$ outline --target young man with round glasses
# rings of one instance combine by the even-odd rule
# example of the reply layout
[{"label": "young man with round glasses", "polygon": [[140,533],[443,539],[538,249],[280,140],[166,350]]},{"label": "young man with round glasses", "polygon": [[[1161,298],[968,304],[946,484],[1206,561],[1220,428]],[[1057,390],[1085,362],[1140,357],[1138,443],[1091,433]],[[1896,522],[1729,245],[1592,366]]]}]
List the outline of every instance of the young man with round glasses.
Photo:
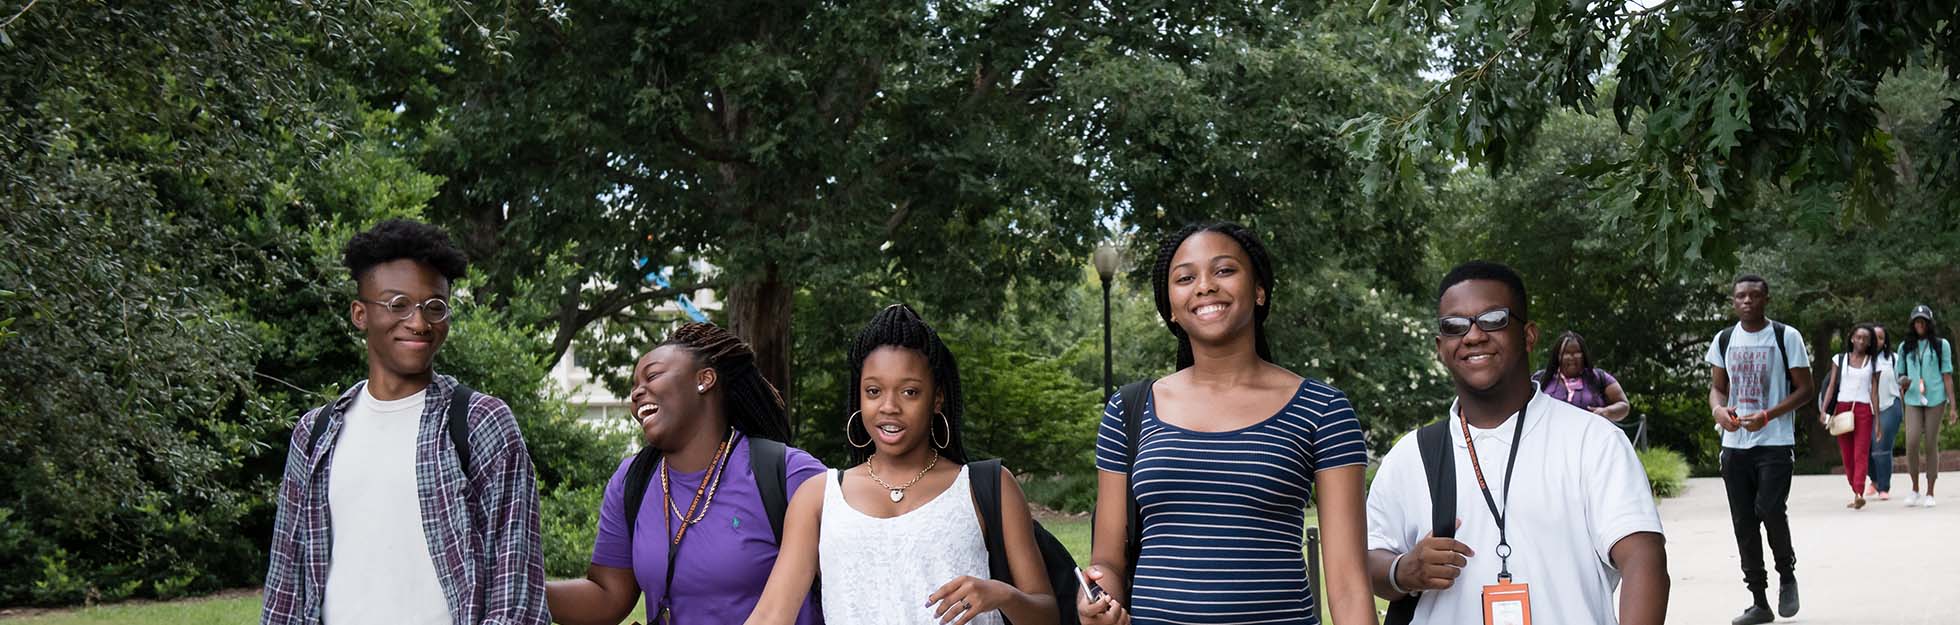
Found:
[{"label": "young man with round glasses", "polygon": [[1402,438],[1383,459],[1368,494],[1368,569],[1375,594],[1391,601],[1388,623],[1519,625],[1577,623],[1659,625],[1664,619],[1670,585],[1661,524],[1643,469],[1627,438],[1609,421],[1538,391],[1528,360],[1539,331],[1528,319],[1528,300],[1521,276],[1505,265],[1472,260],[1449,271],[1439,290],[1436,354],[1449,373],[1457,394],[1447,417]]},{"label": "young man with round glasses", "polygon": [[434,372],[433,359],[450,331],[452,283],[465,274],[466,260],[444,232],[426,224],[399,219],[384,222],[350,239],[343,258],[356,283],[357,294],[350,306],[350,320],[366,340],[368,376],[330,404],[306,413],[295,425],[282,484],[263,599],[262,625],[333,625],[382,622],[413,625],[544,624],[550,621],[545,602],[538,496],[533,467],[511,411],[503,401]]}]

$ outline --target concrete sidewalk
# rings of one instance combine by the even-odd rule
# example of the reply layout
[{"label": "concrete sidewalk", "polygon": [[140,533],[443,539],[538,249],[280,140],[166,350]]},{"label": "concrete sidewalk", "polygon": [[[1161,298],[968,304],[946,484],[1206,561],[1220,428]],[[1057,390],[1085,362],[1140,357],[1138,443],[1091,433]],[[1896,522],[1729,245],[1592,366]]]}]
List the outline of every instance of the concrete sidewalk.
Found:
[{"label": "concrete sidewalk", "polygon": [[[1960,509],[1960,475],[1947,474],[1939,508],[1905,508],[1901,498],[1881,502],[1874,499],[1862,510],[1846,509],[1852,495],[1843,475],[1796,476],[1788,503],[1803,607],[1797,617],[1777,622],[1858,625],[1924,625],[1960,623]],[[1673,580],[1667,623],[1689,625],[1725,625],[1751,602],[1743,583],[1723,486],[1719,478],[1692,478],[1683,496],[1663,501],[1660,507],[1668,543],[1669,565]],[[1895,478],[1895,496],[1910,489],[1902,473]],[[1776,574],[1771,562],[1770,601],[1776,602]]]}]

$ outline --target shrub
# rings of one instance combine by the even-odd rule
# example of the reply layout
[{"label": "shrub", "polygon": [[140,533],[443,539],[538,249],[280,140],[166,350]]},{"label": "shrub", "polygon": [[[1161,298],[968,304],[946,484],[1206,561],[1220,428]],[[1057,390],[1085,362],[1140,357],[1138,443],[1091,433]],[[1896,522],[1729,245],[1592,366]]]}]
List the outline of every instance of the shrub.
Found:
[{"label": "shrub", "polygon": [[1681,492],[1690,473],[1690,465],[1682,454],[1673,450],[1659,447],[1653,447],[1638,453],[1654,496],[1658,498],[1673,497]]},{"label": "shrub", "polygon": [[596,537],[598,516],[606,484],[602,482],[578,487],[562,486],[544,496],[542,503],[542,542],[547,577],[551,579],[582,578],[590,562],[591,552]]},{"label": "shrub", "polygon": [[1097,493],[1098,471],[1086,471],[1048,476],[1020,476],[1020,484],[1028,500],[1033,504],[1055,511],[1072,514],[1088,512],[1093,509]]}]

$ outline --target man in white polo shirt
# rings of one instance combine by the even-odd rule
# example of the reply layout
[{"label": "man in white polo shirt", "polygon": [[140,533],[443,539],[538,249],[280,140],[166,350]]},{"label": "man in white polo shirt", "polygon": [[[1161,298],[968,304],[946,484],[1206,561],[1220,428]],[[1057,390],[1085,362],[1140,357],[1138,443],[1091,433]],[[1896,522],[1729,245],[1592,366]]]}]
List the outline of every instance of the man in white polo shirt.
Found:
[{"label": "man in white polo shirt", "polygon": [[[1447,419],[1436,427],[1446,428],[1448,463],[1438,459],[1445,484],[1453,480],[1454,527],[1435,528],[1429,482],[1417,435],[1404,436],[1384,458],[1368,493],[1369,571],[1376,594],[1393,602],[1390,621],[1451,624],[1550,625],[1615,623],[1658,625],[1663,622],[1669,589],[1662,529],[1643,469],[1626,438],[1608,421],[1539,393],[1530,380],[1528,356],[1539,334],[1528,320],[1528,302],[1522,279],[1507,266],[1472,260],[1447,274],[1440,288],[1437,355],[1449,371],[1458,394]],[[1614,588],[1622,590],[1615,610]]]}]

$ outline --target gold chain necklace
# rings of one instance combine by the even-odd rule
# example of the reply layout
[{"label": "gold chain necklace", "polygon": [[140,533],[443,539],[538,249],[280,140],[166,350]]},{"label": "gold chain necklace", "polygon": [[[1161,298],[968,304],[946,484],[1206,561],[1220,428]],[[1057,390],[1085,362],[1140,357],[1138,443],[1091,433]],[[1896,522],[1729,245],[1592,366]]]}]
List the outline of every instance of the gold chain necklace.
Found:
[{"label": "gold chain necklace", "polygon": [[723,462],[729,453],[733,437],[732,428],[729,437],[722,442],[710,465],[708,474],[704,475],[686,513],[682,513],[675,505],[672,497],[666,459],[662,459],[660,473],[663,498],[669,507],[682,522],[680,528],[671,539],[676,546],[681,540],[689,527],[704,519],[718,489],[720,478],[725,472]]},{"label": "gold chain necklace", "polygon": [[910,481],[901,486],[894,487],[878,477],[873,466],[875,454],[868,458],[866,464],[867,474],[878,484],[887,490],[891,501],[895,503],[902,501],[904,495],[904,491],[914,485],[928,473],[934,466],[939,457],[935,449],[927,465]]}]

